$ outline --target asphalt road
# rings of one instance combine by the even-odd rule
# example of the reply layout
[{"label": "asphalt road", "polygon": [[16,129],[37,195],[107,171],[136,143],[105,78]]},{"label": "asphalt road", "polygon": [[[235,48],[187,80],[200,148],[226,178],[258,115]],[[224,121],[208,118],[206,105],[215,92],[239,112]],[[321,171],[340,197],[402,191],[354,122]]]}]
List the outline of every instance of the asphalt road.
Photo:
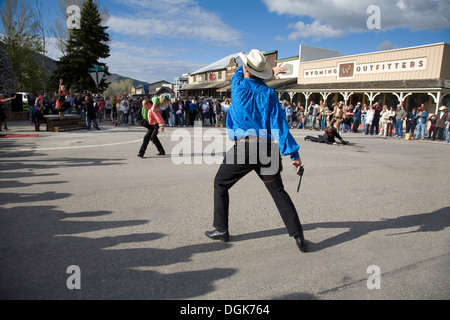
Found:
[{"label": "asphalt road", "polygon": [[[137,126],[113,126],[103,123],[101,131],[39,132],[38,137],[27,122],[9,122],[9,137],[0,137],[0,299],[129,299],[170,300],[287,300],[295,299],[352,300],[398,299],[405,300],[450,299],[450,257],[449,144],[426,141],[410,141],[347,133],[342,136],[352,144],[345,146],[333,146],[303,141],[304,136],[319,133],[308,130],[291,130],[300,145],[305,171],[300,192],[296,193],[297,177],[286,156],[283,160],[283,178],[285,186],[298,210],[311,251],[302,254],[286,231],[269,193],[255,174],[246,175],[230,192],[230,243],[210,241],[203,233],[212,229],[213,201],[213,180],[227,146],[224,129],[169,128],[160,137],[167,156],[157,156],[155,147],[151,144],[144,159],[136,157],[145,131]],[[202,156],[211,151],[212,141],[224,148],[215,149],[217,158]],[[190,150],[183,143],[193,141]],[[181,159],[176,155],[185,151],[185,158]]]}]

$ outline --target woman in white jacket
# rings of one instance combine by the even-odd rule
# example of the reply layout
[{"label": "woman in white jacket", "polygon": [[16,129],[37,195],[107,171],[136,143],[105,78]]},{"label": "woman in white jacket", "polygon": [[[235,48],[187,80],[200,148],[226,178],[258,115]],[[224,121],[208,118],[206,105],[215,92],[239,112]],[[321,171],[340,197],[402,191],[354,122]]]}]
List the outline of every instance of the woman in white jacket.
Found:
[{"label": "woman in white jacket", "polygon": [[389,136],[390,138],[392,135],[392,133],[394,125],[394,121],[396,113],[393,106],[392,108],[391,106],[390,110],[386,110],[383,115],[384,123],[385,121],[385,126],[384,133],[385,137]]},{"label": "woman in white jacket", "polygon": [[370,105],[368,111],[367,109],[366,119],[365,117],[366,125],[366,130],[365,134],[368,135],[369,133],[370,127],[372,126],[375,113],[375,110],[374,110],[372,105]]},{"label": "woman in white jacket", "polygon": [[387,125],[386,119],[385,117],[387,112],[389,112],[387,105],[385,105],[384,104],[383,109],[380,114],[380,129],[379,136],[385,134],[386,130],[386,123]]}]

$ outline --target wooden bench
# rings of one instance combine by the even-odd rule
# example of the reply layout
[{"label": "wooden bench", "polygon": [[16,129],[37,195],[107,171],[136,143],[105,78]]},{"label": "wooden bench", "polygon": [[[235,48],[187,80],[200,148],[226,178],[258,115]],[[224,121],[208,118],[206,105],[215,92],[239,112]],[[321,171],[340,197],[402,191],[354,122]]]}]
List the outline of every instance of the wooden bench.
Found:
[{"label": "wooden bench", "polygon": [[86,125],[85,121],[81,119],[81,116],[77,115],[64,115],[64,119],[65,120],[61,121],[59,115],[45,115],[44,117],[46,121],[47,127],[47,131],[62,132],[67,131],[82,130],[86,129]]}]

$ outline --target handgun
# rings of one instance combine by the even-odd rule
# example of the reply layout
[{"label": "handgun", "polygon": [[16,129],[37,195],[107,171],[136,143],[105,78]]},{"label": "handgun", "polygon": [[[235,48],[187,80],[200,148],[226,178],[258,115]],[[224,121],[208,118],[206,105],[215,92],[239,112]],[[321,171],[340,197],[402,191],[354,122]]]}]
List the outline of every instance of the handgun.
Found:
[{"label": "handgun", "polygon": [[299,176],[298,186],[297,189],[297,193],[299,193],[302,179],[304,172],[304,166],[301,166],[297,173]]}]

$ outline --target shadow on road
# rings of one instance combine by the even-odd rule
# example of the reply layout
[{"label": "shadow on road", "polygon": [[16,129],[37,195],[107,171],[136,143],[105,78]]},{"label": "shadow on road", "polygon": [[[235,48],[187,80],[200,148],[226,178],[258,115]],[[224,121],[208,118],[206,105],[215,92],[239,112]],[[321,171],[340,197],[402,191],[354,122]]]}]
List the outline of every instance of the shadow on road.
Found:
[{"label": "shadow on road", "polygon": [[[417,229],[413,231],[391,233],[392,236],[409,233],[424,232],[433,232],[440,231],[450,226],[450,207],[446,207],[433,212],[404,216],[376,221],[353,221],[331,222],[322,222],[302,225],[305,232],[320,228],[325,229],[349,229],[347,231],[317,243],[310,243],[309,252],[315,252],[351,241],[373,232],[392,229],[406,229],[416,227]],[[230,242],[236,242],[260,238],[283,235],[287,233],[285,228],[280,228],[276,229],[254,232],[230,237]]]},{"label": "shadow on road", "polygon": [[[215,290],[214,281],[232,276],[237,270],[229,268],[215,268],[182,272],[158,272],[151,268],[171,265],[190,261],[193,255],[214,251],[226,250],[230,245],[216,242],[183,246],[171,249],[162,249],[153,247],[151,242],[166,236],[156,231],[150,220],[128,220],[118,221],[109,217],[114,213],[110,211],[92,211],[68,213],[59,206],[50,205],[52,200],[69,199],[73,194],[54,191],[38,193],[23,192],[24,188],[36,184],[60,184],[69,182],[58,180],[58,174],[46,173],[56,167],[76,166],[83,167],[102,166],[122,163],[125,159],[67,158],[44,160],[29,160],[25,154],[21,152],[20,156],[11,155],[0,163],[0,187],[8,188],[8,192],[0,192],[0,223],[2,230],[0,234],[0,299],[154,299],[158,300],[194,298]],[[79,266],[81,275],[81,290],[69,290],[66,283],[71,274],[67,272],[67,268],[73,265]],[[133,228],[145,225],[151,232],[142,234],[133,233]],[[33,178],[34,183],[24,183],[19,180],[26,177]],[[39,182],[39,178],[50,177],[53,181]],[[114,236],[100,236],[111,234],[110,230],[114,230]]]}]

